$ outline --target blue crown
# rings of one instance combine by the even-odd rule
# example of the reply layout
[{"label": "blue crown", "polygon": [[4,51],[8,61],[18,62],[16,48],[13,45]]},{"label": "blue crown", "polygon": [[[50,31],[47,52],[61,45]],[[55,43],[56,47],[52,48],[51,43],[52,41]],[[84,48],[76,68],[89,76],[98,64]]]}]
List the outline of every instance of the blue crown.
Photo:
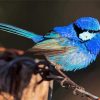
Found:
[{"label": "blue crown", "polygon": [[79,28],[81,28],[82,30],[86,29],[84,30],[92,30],[96,31],[100,30],[100,25],[98,20],[94,18],[90,17],[82,17],[78,19],[74,22]]}]

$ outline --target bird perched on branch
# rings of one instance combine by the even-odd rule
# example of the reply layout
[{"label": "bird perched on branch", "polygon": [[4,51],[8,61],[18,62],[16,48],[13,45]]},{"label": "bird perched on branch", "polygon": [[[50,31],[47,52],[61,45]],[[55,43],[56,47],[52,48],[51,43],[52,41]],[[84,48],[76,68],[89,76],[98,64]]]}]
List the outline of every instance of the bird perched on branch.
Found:
[{"label": "bird perched on branch", "polygon": [[28,38],[32,40],[36,43],[32,48],[32,49],[30,50],[36,54],[42,55],[41,54],[45,55],[46,58],[52,63],[60,65],[62,70],[69,71],[73,71],[78,70],[84,68],[85,68],[91,63],[95,60],[100,51],[100,25],[98,20],[94,18],[90,17],[83,17],[76,20],[76,21],[68,25],[55,27],[52,30],[52,31],[43,36],[42,35],[38,35],[32,32],[31,32],[18,28],[17,27],[2,23],[0,23],[0,30],[7,31],[7,32],[22,36]]}]

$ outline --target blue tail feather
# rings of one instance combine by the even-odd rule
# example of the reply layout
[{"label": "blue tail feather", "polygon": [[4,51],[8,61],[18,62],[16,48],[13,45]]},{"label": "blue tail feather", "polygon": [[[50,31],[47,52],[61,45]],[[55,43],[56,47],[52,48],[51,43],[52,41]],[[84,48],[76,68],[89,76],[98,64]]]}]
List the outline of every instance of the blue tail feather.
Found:
[{"label": "blue tail feather", "polygon": [[13,26],[7,24],[1,23],[0,24],[0,30],[1,30],[11,33],[21,36],[25,37],[29,39],[31,39],[35,42],[39,42],[39,41],[43,40],[43,36],[35,34],[35,33],[27,31],[23,29]]}]

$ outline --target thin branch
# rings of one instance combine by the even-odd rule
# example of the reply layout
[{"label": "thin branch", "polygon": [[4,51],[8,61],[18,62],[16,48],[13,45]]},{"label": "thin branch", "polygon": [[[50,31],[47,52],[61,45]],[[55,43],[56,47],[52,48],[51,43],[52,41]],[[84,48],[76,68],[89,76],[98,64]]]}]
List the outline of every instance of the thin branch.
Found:
[{"label": "thin branch", "polygon": [[[60,76],[55,76],[51,75],[51,78],[55,79],[57,81],[62,85],[62,80],[63,82],[63,87],[67,88],[65,87],[70,88],[73,90],[73,94],[76,95],[76,94],[80,94],[83,96],[81,97],[86,96],[88,100],[100,100],[100,98],[99,97],[94,95],[89,92],[88,92],[82,87],[77,84],[71,80],[68,76],[64,74],[63,72],[59,71],[62,73],[60,73],[61,75],[63,73],[63,77],[64,76],[63,78],[62,75]],[[50,77],[50,76],[49,75],[49,77]]]},{"label": "thin branch", "polygon": [[76,88],[75,91],[87,96],[89,98],[93,100],[100,100],[100,98],[84,90]]}]

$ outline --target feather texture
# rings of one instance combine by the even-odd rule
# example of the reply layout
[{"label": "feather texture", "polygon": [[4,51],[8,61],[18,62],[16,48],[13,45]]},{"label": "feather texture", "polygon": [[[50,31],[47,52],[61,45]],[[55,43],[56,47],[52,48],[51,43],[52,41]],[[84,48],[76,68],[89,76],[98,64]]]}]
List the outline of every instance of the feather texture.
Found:
[{"label": "feather texture", "polygon": [[[63,46],[59,45],[59,41],[55,39],[48,39],[50,40],[46,40],[42,42],[38,43],[34,46],[32,47],[34,48],[29,49],[30,52],[31,50],[34,54],[39,55],[43,54],[47,56],[50,55],[55,55],[62,54],[66,52],[68,52],[66,51],[74,48],[76,47],[72,46],[74,47],[67,46]],[[62,39],[63,41],[63,38]]]},{"label": "feather texture", "polygon": [[76,41],[73,41],[67,38],[58,38],[60,39],[56,38],[58,39],[52,39],[46,40],[42,42],[38,43],[31,49],[34,54],[44,54],[49,61],[61,65],[62,69],[69,71],[78,70],[84,68],[85,68],[92,62],[96,59],[96,56],[95,55],[90,53],[85,46],[85,45],[80,43]]},{"label": "feather texture", "polygon": [[100,25],[98,20],[94,18],[90,17],[83,17],[81,18],[80,18],[74,22],[66,26],[54,27],[52,31],[43,36],[39,35],[36,34],[19,28],[9,25],[1,23],[0,24],[0,30],[6,31],[11,33],[19,35],[33,40],[33,41],[37,43],[30,49],[28,50],[30,51],[37,55],[45,55],[48,60],[49,61],[54,63],[57,64],[61,65],[61,68],[64,70],[69,71],[73,71],[78,70],[84,68],[85,68],[91,63],[95,60],[100,51]]},{"label": "feather texture", "polygon": [[23,29],[10,25],[2,23],[0,23],[0,30],[1,30],[11,33],[24,37],[29,38],[27,39],[31,39],[35,42],[38,42],[42,40],[43,38],[43,36],[35,34],[35,33],[27,31]]}]

